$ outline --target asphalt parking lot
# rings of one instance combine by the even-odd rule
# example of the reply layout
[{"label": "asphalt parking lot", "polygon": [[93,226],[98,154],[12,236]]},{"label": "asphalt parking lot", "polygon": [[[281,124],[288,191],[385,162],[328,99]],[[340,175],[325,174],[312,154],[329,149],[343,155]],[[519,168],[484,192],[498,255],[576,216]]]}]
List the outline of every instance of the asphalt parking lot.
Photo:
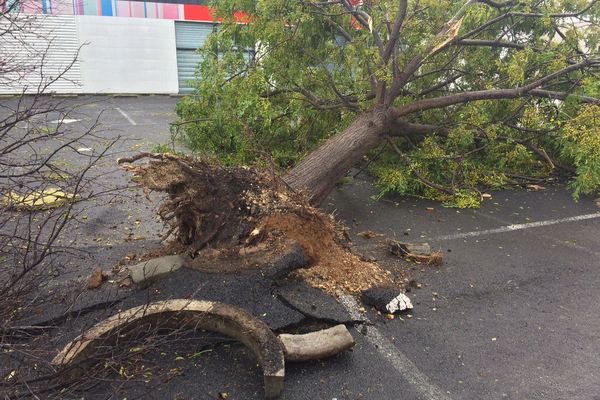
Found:
[{"label": "asphalt parking lot", "polygon": [[[597,355],[600,349],[599,334],[600,321],[595,312],[600,281],[598,270],[600,258],[599,247],[600,210],[591,199],[582,199],[576,203],[564,187],[553,187],[540,191],[499,191],[478,210],[452,210],[430,202],[407,199],[391,199],[376,203],[367,201],[373,190],[367,182],[359,181],[349,188],[343,187],[332,196],[330,207],[336,207],[342,220],[354,221],[355,232],[368,229],[416,241],[426,241],[445,252],[445,264],[439,268],[416,269],[414,277],[426,287],[410,292],[416,307],[411,320],[385,322],[379,317],[377,327],[382,336],[394,344],[394,352],[380,355],[393,365],[396,356],[401,367],[421,372],[403,377],[404,383],[416,392],[403,398],[500,399],[598,399],[600,392],[599,362]],[[368,249],[365,239],[355,238]]]},{"label": "asphalt parking lot", "polygon": [[[362,176],[336,189],[323,206],[350,226],[353,240],[362,251],[379,259],[386,250],[382,239],[366,239],[356,235],[366,229],[411,242],[425,241],[444,252],[444,264],[438,268],[406,264],[422,287],[409,293],[415,307],[413,314],[392,320],[368,311],[371,323],[350,329],[357,343],[353,350],[329,360],[288,365],[283,399],[445,399],[600,399],[600,219],[600,210],[592,197],[574,201],[565,186],[554,186],[538,191],[521,190],[492,192],[492,197],[478,210],[445,209],[440,204],[417,199],[389,197],[377,202],[372,199],[376,192],[367,178]],[[128,188],[128,195],[89,209],[88,216],[77,229],[80,258],[70,260],[61,272],[70,277],[87,277],[97,264],[107,269],[127,253],[154,247],[161,227],[154,214],[155,204],[149,202],[134,188]],[[105,137],[123,136],[122,149],[104,164],[103,185],[126,186],[130,178],[115,166],[116,157],[144,150],[169,140],[169,125],[177,99],[164,96],[144,96],[128,98],[97,97],[87,99],[75,123],[85,127],[99,115]],[[217,393],[227,393],[229,399],[259,399],[263,393],[259,367],[242,346],[218,346],[200,358],[186,373],[157,388],[145,389],[142,382],[128,398],[219,398]],[[122,398],[127,394],[104,392],[89,398]],[[229,299],[237,294],[224,292],[240,285],[223,286],[222,298]],[[351,313],[357,310],[353,304],[345,303]],[[139,240],[125,241],[133,233]],[[213,275],[216,281],[230,278]]]}]

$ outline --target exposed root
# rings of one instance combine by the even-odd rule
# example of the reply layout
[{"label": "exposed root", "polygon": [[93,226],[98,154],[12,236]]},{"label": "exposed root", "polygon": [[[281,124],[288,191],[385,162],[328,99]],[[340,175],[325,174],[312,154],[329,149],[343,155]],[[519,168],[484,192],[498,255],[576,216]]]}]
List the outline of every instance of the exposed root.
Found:
[{"label": "exposed root", "polygon": [[390,283],[391,276],[376,264],[361,261],[359,257],[349,251],[347,241],[343,233],[331,217],[310,206],[304,196],[291,190],[284,182],[274,175],[257,169],[245,167],[225,167],[197,159],[146,153],[119,162],[126,162],[150,159],[146,165],[127,165],[126,169],[134,173],[134,178],[147,192],[154,191],[167,193],[168,197],[159,208],[159,214],[168,226],[168,234],[184,245],[188,254],[193,258],[205,247],[240,256],[240,263],[244,263],[244,248],[258,248],[275,251],[282,236],[297,242],[302,246],[310,262],[310,267],[295,272],[311,284],[331,292],[342,289],[352,292],[358,292],[377,284]]}]

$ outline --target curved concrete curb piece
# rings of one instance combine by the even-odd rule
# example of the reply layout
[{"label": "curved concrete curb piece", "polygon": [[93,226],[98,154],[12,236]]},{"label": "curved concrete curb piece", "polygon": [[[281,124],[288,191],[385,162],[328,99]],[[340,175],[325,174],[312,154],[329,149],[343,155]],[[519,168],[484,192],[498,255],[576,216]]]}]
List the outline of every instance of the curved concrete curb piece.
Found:
[{"label": "curved concrete curb piece", "polygon": [[281,343],[265,323],[250,314],[232,306],[216,302],[179,299],[156,302],[133,308],[119,313],[99,323],[69,344],[53,359],[52,364],[62,368],[76,364],[74,372],[81,371],[87,362],[101,346],[115,346],[128,333],[141,326],[149,325],[177,329],[181,328],[200,329],[218,332],[237,339],[252,350],[263,368],[265,397],[272,398],[279,396],[283,389],[283,383],[285,374],[284,353]]},{"label": "curved concrete curb piece", "polygon": [[280,334],[279,338],[283,345],[285,350],[285,359],[288,361],[302,361],[320,359],[330,357],[349,349],[355,345],[353,338],[345,326],[341,324],[331,328],[305,334]]}]

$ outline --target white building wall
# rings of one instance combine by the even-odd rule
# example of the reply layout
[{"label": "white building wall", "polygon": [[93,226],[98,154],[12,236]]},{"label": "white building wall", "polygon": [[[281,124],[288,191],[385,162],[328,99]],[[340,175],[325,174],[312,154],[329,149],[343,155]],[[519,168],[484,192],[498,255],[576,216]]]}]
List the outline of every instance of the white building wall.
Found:
[{"label": "white building wall", "polygon": [[0,68],[0,94],[31,93],[81,93],[81,83],[80,64],[77,57],[79,47],[75,16],[16,15],[10,20],[4,17],[0,21],[0,59],[2,64]]},{"label": "white building wall", "polygon": [[81,91],[85,93],[178,93],[177,65],[174,22],[170,20],[92,16],[76,16],[78,41],[84,45],[80,51]]}]

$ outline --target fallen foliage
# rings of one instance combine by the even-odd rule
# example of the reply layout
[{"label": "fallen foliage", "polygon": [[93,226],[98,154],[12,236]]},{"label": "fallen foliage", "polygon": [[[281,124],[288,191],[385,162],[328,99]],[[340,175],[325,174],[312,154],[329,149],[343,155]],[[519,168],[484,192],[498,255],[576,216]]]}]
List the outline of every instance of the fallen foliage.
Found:
[{"label": "fallen foliage", "polygon": [[70,201],[78,200],[80,196],[67,193],[57,188],[48,188],[38,191],[33,191],[27,194],[21,195],[11,190],[0,198],[1,203],[9,208],[21,211],[30,211],[45,210],[59,207]]}]

